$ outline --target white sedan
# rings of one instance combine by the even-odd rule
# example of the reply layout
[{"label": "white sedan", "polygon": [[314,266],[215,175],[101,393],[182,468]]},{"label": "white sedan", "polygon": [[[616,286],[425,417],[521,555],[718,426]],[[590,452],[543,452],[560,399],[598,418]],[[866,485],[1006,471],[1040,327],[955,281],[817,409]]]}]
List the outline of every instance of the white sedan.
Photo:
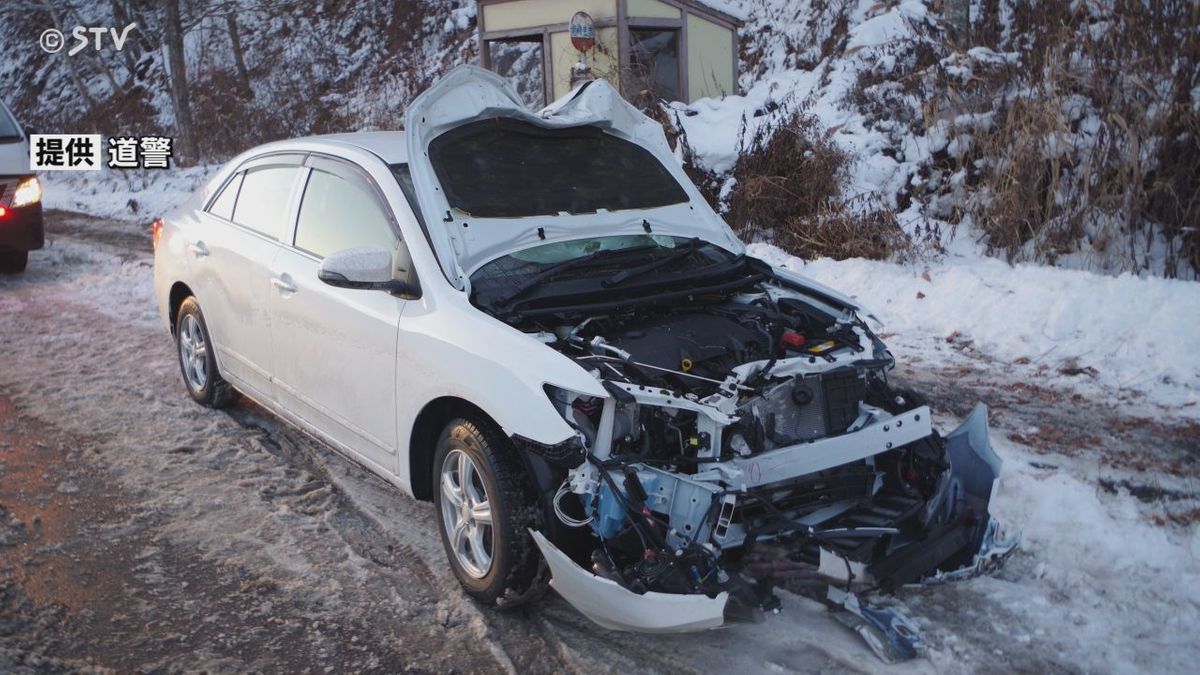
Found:
[{"label": "white sedan", "polygon": [[189,201],[155,224],[155,283],[162,314],[175,337],[186,391],[199,403],[218,408],[246,395],[419,499],[434,500],[449,562],[469,595],[497,605],[534,597],[546,583],[602,626],[647,631],[695,630],[759,614],[777,601],[742,565],[755,542],[770,539],[838,584],[829,597],[902,654],[912,643],[901,620],[838,590],[852,582],[884,589],[985,568],[1012,548],[987,510],[1001,463],[989,448],[983,407],[944,439],[932,429],[929,408],[886,381],[894,360],[852,299],[753,257],[687,179],[658,126],[602,81],[590,82],[546,110],[529,112],[502,79],[466,66],[451,73],[409,106],[405,132],[358,133],[299,139],[256,147],[233,160]]}]

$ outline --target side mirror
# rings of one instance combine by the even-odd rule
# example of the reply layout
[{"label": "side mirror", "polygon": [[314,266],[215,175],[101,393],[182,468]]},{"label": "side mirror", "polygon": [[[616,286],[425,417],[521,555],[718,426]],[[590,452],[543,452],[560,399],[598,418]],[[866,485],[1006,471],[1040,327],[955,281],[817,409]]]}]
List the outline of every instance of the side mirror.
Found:
[{"label": "side mirror", "polygon": [[30,125],[23,125],[22,130],[26,138],[27,139],[38,131]]},{"label": "side mirror", "polygon": [[336,252],[325,258],[318,268],[318,277],[322,282],[335,287],[362,290],[381,290],[395,294],[406,299],[420,298],[420,288],[412,268],[411,257],[406,246],[401,242],[396,252],[384,246],[357,247]]}]

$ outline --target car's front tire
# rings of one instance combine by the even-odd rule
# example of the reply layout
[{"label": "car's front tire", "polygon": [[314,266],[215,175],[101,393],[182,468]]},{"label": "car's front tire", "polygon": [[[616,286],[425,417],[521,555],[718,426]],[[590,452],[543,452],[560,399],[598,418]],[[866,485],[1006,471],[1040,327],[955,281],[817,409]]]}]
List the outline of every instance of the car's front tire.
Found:
[{"label": "car's front tire", "polygon": [[28,256],[28,251],[0,251],[0,273],[9,274],[14,274],[24,272],[27,266]]},{"label": "car's front tire", "polygon": [[204,406],[218,409],[230,406],[238,397],[237,391],[221,377],[217,366],[215,352],[200,306],[194,297],[188,297],[181,304],[176,317],[175,339],[183,380],[190,396],[197,402]]},{"label": "car's front tire", "polygon": [[487,605],[513,606],[538,596],[545,589],[544,566],[528,529],[535,527],[538,512],[537,499],[512,445],[497,427],[486,420],[463,417],[452,420],[438,438],[433,465],[433,495],[439,529],[446,553],[457,578],[468,594]]}]

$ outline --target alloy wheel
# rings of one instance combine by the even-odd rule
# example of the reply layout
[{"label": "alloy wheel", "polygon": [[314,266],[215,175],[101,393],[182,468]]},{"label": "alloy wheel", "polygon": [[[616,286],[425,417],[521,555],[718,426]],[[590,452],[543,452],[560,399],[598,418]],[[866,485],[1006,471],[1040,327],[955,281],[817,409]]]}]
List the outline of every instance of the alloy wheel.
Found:
[{"label": "alloy wheel", "polygon": [[480,579],[486,576],[491,568],[494,543],[494,533],[491,507],[483,478],[474,460],[462,450],[454,449],[447,454],[441,468],[440,481],[442,523],[452,550],[460,566],[472,578]]},{"label": "alloy wheel", "polygon": [[189,386],[195,391],[202,391],[206,385],[208,380],[207,367],[207,345],[199,322],[194,314],[185,314],[181,319],[178,330],[180,355],[183,372]]}]

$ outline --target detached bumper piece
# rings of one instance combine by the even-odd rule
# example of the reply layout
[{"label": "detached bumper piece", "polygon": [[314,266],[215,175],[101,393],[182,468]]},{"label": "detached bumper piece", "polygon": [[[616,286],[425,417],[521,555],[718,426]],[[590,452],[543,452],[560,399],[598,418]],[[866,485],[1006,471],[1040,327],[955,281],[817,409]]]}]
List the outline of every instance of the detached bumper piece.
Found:
[{"label": "detached bumper piece", "polygon": [[895,609],[877,607],[863,602],[855,595],[832,586],[828,588],[827,602],[832,606],[834,618],[858,634],[881,660],[890,664],[910,660],[919,655],[924,645],[915,626]]},{"label": "detached bumper piece", "polygon": [[946,437],[946,449],[951,468],[947,477],[939,484],[937,492],[926,504],[922,518],[928,533],[924,539],[900,549],[872,566],[871,573],[883,589],[889,591],[916,581],[946,581],[966,578],[992,570],[1018,546],[1019,534],[1003,536],[999,522],[990,514],[989,507],[999,478],[1002,461],[991,448],[988,438],[987,407],[979,403],[959,427]]}]

